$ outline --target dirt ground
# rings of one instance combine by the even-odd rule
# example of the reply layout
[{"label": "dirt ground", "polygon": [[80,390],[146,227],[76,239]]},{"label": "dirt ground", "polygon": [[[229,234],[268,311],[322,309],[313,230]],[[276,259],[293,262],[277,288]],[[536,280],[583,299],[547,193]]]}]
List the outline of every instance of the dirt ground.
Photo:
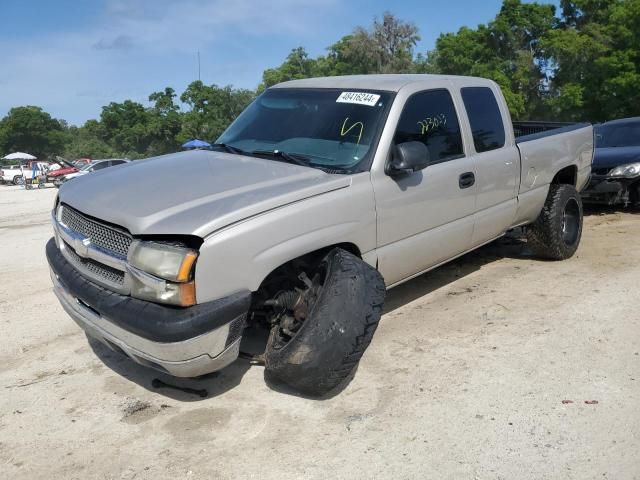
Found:
[{"label": "dirt ground", "polygon": [[314,401],[270,388],[263,381],[263,369],[240,360],[222,372],[204,379],[173,382],[210,391],[206,399],[173,390],[155,390],[150,383],[159,375],[89,342],[83,333],[64,312],[53,295],[43,245],[51,235],[48,217],[56,190],[28,191],[0,186],[0,478],[145,479],[179,478],[196,479],[237,478],[282,479],[316,478],[525,479],[640,479],[640,248],[640,215],[598,210],[586,218],[582,244],[575,258],[559,263],[534,260],[518,237],[508,237],[390,291],[381,324],[350,385],[332,398]]}]

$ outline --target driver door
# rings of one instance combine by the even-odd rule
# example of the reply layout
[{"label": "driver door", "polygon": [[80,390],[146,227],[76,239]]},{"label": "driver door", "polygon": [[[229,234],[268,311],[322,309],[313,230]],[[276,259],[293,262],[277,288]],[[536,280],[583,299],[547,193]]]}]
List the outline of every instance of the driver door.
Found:
[{"label": "driver door", "polygon": [[466,155],[457,106],[447,84],[444,88],[419,91],[408,97],[400,114],[392,141],[391,150],[395,144],[411,141],[421,141],[429,149],[430,163],[425,169],[413,173],[393,177],[386,174],[383,167],[372,169],[372,181],[375,193],[377,216],[377,239],[378,267],[384,277],[388,287],[412,277],[469,249],[473,232],[476,195],[474,159]]}]

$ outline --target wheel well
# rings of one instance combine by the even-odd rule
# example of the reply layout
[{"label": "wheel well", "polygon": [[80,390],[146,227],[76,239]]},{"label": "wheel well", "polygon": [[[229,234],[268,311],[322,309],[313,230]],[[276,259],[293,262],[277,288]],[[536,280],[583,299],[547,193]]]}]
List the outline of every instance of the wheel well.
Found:
[{"label": "wheel well", "polygon": [[270,299],[279,292],[289,290],[300,284],[299,273],[304,272],[311,272],[314,268],[325,256],[329,252],[335,248],[341,248],[361,259],[361,254],[360,250],[355,244],[346,242],[327,246],[305,254],[290,260],[279,266],[269,273],[262,281],[258,289],[253,292],[253,296],[249,319],[250,322],[264,323],[268,318],[268,312],[265,312],[264,304],[266,300]]},{"label": "wheel well", "polygon": [[575,165],[571,165],[564,168],[557,172],[553,179],[551,183],[554,184],[566,184],[575,186],[577,181],[577,168]]},{"label": "wheel well", "polygon": [[274,276],[277,276],[290,267],[295,265],[298,266],[302,264],[312,264],[320,260],[330,251],[335,248],[340,248],[360,258],[362,258],[360,250],[355,244],[347,242],[330,245],[310,252],[290,260],[279,266],[269,273],[262,281],[259,290],[263,288]]}]

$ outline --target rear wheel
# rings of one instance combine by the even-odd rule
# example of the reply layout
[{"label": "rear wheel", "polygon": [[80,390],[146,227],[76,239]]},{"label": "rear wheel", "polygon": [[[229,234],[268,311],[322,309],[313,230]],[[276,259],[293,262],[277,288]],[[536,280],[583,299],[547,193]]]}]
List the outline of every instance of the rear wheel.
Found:
[{"label": "rear wheel", "polygon": [[552,184],[542,211],[536,221],[527,228],[527,240],[532,251],[539,257],[555,260],[561,260],[569,258],[574,255],[580,243],[583,219],[583,209],[580,195],[572,185],[558,184]]},{"label": "rear wheel", "polygon": [[289,290],[279,292],[274,298],[265,302],[273,308],[273,323],[265,354],[266,378],[284,383],[302,393],[315,396],[324,395],[340,385],[355,368],[371,340],[381,316],[385,293],[384,281],[379,272],[355,256],[341,249],[333,249],[309,273],[302,271],[299,276],[300,284]]},{"label": "rear wheel", "polygon": [[18,175],[13,178],[13,184],[16,185],[22,185],[24,184],[24,180],[23,176],[19,175]]}]

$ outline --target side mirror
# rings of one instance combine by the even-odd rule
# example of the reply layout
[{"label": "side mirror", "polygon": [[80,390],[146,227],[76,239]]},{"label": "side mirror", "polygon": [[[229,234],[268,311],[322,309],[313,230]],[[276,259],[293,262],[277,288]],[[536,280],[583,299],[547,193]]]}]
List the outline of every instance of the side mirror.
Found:
[{"label": "side mirror", "polygon": [[395,177],[410,174],[423,169],[429,165],[430,161],[430,157],[428,149],[424,143],[416,141],[411,141],[398,144],[393,148],[392,157],[386,169],[386,173],[390,176]]}]

